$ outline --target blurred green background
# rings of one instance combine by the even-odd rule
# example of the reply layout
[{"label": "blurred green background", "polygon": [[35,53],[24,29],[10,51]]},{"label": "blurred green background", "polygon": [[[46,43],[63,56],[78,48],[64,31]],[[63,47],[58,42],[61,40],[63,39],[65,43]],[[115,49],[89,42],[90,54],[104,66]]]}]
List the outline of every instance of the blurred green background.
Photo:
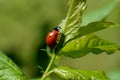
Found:
[{"label": "blurred green background", "polygon": [[[44,68],[45,69],[49,61],[49,58],[44,51],[39,50],[41,49],[45,49],[46,48],[45,39],[46,35],[51,28],[57,26],[61,21],[61,20],[65,18],[67,11],[68,7],[67,6],[67,0],[0,0],[0,50],[7,54],[23,71],[27,77],[31,78],[40,76],[41,75],[40,70],[38,67],[38,65]],[[109,72],[113,70],[114,71],[118,68],[117,72],[120,68],[120,53],[119,51],[114,54],[110,55],[109,56],[104,53],[99,55],[90,54],[84,57],[76,59],[66,58],[68,57],[62,57],[62,60],[60,61],[60,65],[69,66],[74,67],[72,68],[91,70],[103,70],[111,75]],[[120,29],[118,28],[107,29],[97,32],[97,34],[101,37],[110,41],[112,41],[120,45],[120,38],[119,33],[120,35]],[[87,0],[87,5],[88,5],[86,10],[84,13],[86,14],[96,9],[101,7],[106,4],[112,1],[113,0]],[[107,18],[107,21],[111,21],[120,24],[120,15],[119,17],[120,11],[120,3],[119,3]],[[120,73],[119,71],[119,75],[120,77]]]}]

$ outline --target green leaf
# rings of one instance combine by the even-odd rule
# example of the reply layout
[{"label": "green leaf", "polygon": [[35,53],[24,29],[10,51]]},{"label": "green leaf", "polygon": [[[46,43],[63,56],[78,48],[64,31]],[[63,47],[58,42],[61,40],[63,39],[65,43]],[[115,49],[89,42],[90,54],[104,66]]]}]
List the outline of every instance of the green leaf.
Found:
[{"label": "green leaf", "polygon": [[119,1],[120,0],[113,0],[112,2],[108,4],[103,6],[103,7],[91,12],[92,13],[87,14],[82,16],[82,24],[80,25],[84,25],[83,26],[88,24],[89,23],[93,22],[100,21],[106,18],[115,7]]},{"label": "green leaf", "polygon": [[70,0],[69,3],[69,9],[66,17],[65,20],[64,19],[60,25],[62,28],[61,27],[62,31],[62,32],[66,38],[65,41],[66,43],[67,39],[66,41],[67,37],[69,37],[69,35],[72,35],[77,32],[81,24],[81,16],[83,11],[86,7],[86,0]]},{"label": "green leaf", "polygon": [[65,46],[60,52],[60,54],[64,55],[68,57],[74,58],[78,58],[84,56],[89,53],[91,52],[95,54],[99,54],[103,52],[106,52],[107,54],[111,54],[115,52],[115,51],[120,49],[116,44],[112,43],[102,39],[95,35],[91,34],[84,36],[80,38],[75,39],[70,42],[67,44]]},{"label": "green leaf", "polygon": [[21,71],[18,67],[11,59],[4,55],[4,53],[0,52],[0,80],[27,80],[23,73]]},{"label": "green leaf", "polygon": [[116,69],[110,70],[107,74],[107,75],[110,79],[111,80],[120,80],[120,71],[119,67]]},{"label": "green leaf", "polygon": [[103,71],[91,71],[77,70],[72,68],[64,67],[57,67],[59,68],[54,68],[53,71],[55,73],[61,77],[62,79],[69,80],[109,80]]},{"label": "green leaf", "polygon": [[[34,79],[29,79],[32,80],[41,80],[41,78],[36,78]],[[44,79],[46,80],[53,80],[49,77],[48,77],[46,78]]]},{"label": "green leaf", "polygon": [[[66,38],[69,40],[67,40],[68,42],[72,40],[73,39],[86,35],[92,33],[106,28],[117,27],[119,26],[111,22],[103,21],[105,22],[95,22],[91,23],[86,26],[82,27],[80,27],[77,33],[72,35],[67,35],[70,37]],[[67,42],[66,41],[66,43],[67,43]]]}]

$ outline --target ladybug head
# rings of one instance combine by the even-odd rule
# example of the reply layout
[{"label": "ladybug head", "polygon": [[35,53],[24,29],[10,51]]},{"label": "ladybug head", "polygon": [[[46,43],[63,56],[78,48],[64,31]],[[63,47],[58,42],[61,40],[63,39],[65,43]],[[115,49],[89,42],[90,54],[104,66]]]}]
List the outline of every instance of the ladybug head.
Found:
[{"label": "ladybug head", "polygon": [[56,27],[52,29],[58,31],[59,31],[60,28],[61,30],[61,27],[59,26]]}]

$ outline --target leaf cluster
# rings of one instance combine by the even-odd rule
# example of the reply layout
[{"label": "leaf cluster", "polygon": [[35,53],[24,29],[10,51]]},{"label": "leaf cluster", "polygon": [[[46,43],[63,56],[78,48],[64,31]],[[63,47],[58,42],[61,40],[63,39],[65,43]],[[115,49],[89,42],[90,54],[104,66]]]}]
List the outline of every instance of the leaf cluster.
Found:
[{"label": "leaf cluster", "polygon": [[[69,9],[65,19],[60,23],[61,31],[60,29],[61,35],[60,40],[58,44],[55,48],[54,51],[56,53],[51,55],[53,58],[52,58],[50,63],[48,66],[48,67],[44,73],[42,78],[40,79],[43,80],[48,76],[53,73],[54,73],[59,76],[63,79],[68,80],[109,80],[109,79],[105,74],[103,71],[95,71],[77,70],[72,68],[60,66],[53,68],[50,70],[52,63],[53,62],[54,62],[54,57],[56,62],[58,57],[63,55],[72,58],[79,58],[84,56],[90,53],[99,54],[103,52],[106,52],[107,54],[111,54],[120,49],[120,47],[116,44],[112,42],[102,39],[94,33],[97,31],[108,28],[115,27],[116,27],[120,26],[112,22],[105,21],[105,19],[118,2],[118,0],[115,0],[99,9],[89,14],[85,15],[83,15],[83,12],[86,8],[86,0],[69,0]],[[10,59],[1,52],[0,53],[0,80],[27,80],[25,76],[16,64]]]}]

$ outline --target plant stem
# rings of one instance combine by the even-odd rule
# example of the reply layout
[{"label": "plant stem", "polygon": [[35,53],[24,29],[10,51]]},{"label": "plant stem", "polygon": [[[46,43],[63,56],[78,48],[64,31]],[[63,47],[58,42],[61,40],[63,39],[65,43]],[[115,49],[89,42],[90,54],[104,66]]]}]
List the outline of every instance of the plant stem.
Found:
[{"label": "plant stem", "polygon": [[55,53],[52,53],[52,56],[50,61],[43,75],[40,80],[44,80],[48,75],[47,74],[49,71],[54,61],[55,57]]}]

